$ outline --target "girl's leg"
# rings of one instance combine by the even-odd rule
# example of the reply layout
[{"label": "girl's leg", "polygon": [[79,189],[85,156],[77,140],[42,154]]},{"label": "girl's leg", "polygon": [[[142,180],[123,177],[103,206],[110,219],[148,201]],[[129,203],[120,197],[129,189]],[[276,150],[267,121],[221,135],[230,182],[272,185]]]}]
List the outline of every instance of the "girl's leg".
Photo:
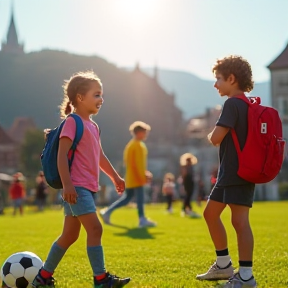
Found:
[{"label": "girl's leg", "polygon": [[[70,216],[66,216],[64,221],[64,225],[62,233],[60,237],[53,244],[51,248],[46,261],[43,268],[45,270],[40,272],[45,279],[46,278],[50,277],[63,257],[68,248],[78,239],[81,226],[80,222],[79,221],[76,217]],[[44,273],[47,272],[49,273]]]},{"label": "girl's leg", "polygon": [[106,274],[103,249],[101,244],[102,230],[103,232],[102,226],[97,216],[97,214],[93,213],[82,215],[77,217],[84,227],[87,233],[87,252],[92,269],[95,277],[99,280],[98,277],[102,277],[105,278]]},{"label": "girl's leg", "polygon": [[110,215],[113,211],[121,207],[125,206],[130,202],[134,195],[134,189],[132,188],[130,189],[126,189],[126,190],[122,196],[119,199],[109,206],[105,212],[106,215]]},{"label": "girl's leg", "polygon": [[237,234],[238,249],[239,257],[239,266],[240,266],[239,270],[240,276],[243,280],[249,280],[252,276],[253,253],[254,243],[254,239],[249,220],[249,215],[250,207],[241,205],[229,204],[232,214],[232,224]]}]

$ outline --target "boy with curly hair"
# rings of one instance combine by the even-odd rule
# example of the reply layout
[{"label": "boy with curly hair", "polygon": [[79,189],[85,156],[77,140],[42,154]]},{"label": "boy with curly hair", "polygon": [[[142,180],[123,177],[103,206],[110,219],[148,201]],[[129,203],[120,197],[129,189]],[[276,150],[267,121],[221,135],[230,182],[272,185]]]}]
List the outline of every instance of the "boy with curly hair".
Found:
[{"label": "boy with curly hair", "polygon": [[[230,130],[235,130],[242,150],[246,142],[248,127],[248,104],[236,97],[252,90],[253,88],[252,72],[250,64],[246,60],[239,56],[235,56],[231,55],[222,59],[218,59],[212,70],[216,78],[214,86],[218,91],[221,96],[227,96],[228,98],[225,102],[220,116],[213,131],[208,136],[208,140],[215,146],[220,146],[219,151],[219,157],[220,163],[217,181],[211,192],[204,214],[205,219],[216,251],[216,261],[205,274],[196,275],[198,280],[213,280],[230,279],[222,288],[227,288],[256,287],[256,282],[252,273],[252,264],[254,240],[249,221],[249,211],[252,206],[254,195],[255,184],[246,181],[237,175],[239,165],[237,153],[235,148]],[[226,231],[220,217],[224,209],[227,205],[230,207],[232,216],[231,221],[237,235],[239,262],[239,271],[235,274],[230,255],[229,257]]]}]

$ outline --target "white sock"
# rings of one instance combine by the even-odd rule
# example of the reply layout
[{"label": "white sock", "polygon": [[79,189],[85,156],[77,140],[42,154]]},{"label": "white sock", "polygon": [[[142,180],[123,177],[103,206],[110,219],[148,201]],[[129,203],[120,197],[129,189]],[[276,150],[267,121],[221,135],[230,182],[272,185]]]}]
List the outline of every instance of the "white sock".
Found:
[{"label": "white sock", "polygon": [[252,276],[253,275],[252,272],[252,267],[241,267],[240,265],[239,269],[239,273],[241,278],[245,281],[249,280]]},{"label": "white sock", "polygon": [[231,261],[231,259],[230,255],[226,255],[224,256],[217,256],[216,262],[217,266],[221,268],[226,268],[224,267],[228,266]]}]

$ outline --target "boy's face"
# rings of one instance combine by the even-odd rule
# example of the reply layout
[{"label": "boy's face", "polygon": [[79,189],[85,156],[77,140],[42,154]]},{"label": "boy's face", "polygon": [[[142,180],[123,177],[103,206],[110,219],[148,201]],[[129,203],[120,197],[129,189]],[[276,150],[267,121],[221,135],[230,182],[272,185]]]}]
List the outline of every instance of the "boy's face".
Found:
[{"label": "boy's face", "polygon": [[138,140],[142,141],[147,139],[148,134],[147,130],[142,130],[138,131],[135,135]]},{"label": "boy's face", "polygon": [[217,72],[216,71],[215,76],[216,80],[214,86],[218,91],[218,92],[222,98],[224,96],[229,96],[229,95],[231,91],[234,87],[235,79],[234,75],[231,75],[225,80],[224,76],[221,73]]}]

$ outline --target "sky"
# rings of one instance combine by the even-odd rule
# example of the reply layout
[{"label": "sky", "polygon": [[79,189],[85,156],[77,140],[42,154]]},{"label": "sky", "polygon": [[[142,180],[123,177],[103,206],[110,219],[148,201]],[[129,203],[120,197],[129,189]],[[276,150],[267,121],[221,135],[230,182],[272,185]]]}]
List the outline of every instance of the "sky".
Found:
[{"label": "sky", "polygon": [[262,82],[270,79],[270,74],[266,66],[276,58],[288,44],[288,0],[113,0],[0,0],[0,40],[5,40],[10,19],[11,7],[14,7],[15,22],[20,40],[25,46],[25,52],[38,51],[44,49],[56,49],[84,55],[97,55],[120,67],[133,67],[137,62],[142,67],[151,67],[156,65],[161,68],[190,72],[204,79],[213,79],[211,68],[216,59],[231,54],[236,54],[244,57],[251,63],[255,81]]}]

